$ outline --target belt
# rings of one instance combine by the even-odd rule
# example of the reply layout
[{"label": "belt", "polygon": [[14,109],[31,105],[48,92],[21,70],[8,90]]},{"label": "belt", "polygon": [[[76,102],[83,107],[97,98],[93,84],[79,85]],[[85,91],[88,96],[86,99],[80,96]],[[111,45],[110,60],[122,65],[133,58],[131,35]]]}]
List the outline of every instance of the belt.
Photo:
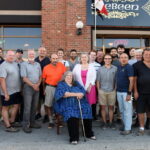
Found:
[{"label": "belt", "polygon": [[46,86],[55,87],[56,89],[57,85],[54,85],[46,84]]}]

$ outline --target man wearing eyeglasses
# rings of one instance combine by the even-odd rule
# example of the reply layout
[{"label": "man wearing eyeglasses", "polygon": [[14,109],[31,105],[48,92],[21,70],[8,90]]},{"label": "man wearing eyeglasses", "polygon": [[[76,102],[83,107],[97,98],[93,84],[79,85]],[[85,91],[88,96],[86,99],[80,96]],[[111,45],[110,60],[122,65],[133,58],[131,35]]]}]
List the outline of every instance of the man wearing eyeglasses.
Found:
[{"label": "man wearing eyeglasses", "polygon": [[[97,87],[99,95],[99,101],[101,108],[101,113],[103,122],[101,126],[104,130],[105,129],[108,127],[115,129],[115,124],[113,123],[113,119],[114,107],[116,100],[116,92],[115,88],[117,67],[112,65],[112,56],[110,54],[106,54],[104,57],[104,65],[101,67],[100,68],[97,73]],[[107,118],[106,107],[108,107],[109,113],[109,124],[107,124]]]}]

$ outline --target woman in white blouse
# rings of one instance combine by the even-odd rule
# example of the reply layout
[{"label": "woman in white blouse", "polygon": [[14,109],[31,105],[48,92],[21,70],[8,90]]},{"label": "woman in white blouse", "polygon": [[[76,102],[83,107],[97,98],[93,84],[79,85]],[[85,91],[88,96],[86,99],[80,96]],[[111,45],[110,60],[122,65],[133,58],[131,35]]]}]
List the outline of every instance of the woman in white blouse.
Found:
[{"label": "woman in white blouse", "polygon": [[95,85],[96,77],[96,73],[95,69],[92,64],[91,66],[89,63],[89,59],[88,54],[84,53],[82,55],[81,53],[80,64],[78,64],[74,67],[73,72],[74,79],[77,81],[83,86],[87,93],[86,96],[89,103],[91,105],[96,103],[96,89]]}]

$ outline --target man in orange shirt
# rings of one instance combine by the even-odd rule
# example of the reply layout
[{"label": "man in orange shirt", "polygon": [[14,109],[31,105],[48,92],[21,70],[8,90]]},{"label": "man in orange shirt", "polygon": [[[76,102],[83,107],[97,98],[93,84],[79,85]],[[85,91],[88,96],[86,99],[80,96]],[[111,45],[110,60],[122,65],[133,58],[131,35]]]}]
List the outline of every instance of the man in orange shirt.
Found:
[{"label": "man in orange shirt", "polygon": [[58,62],[58,56],[56,54],[52,54],[51,57],[51,63],[44,67],[43,72],[42,79],[43,77],[43,84],[45,91],[44,89],[45,93],[45,103],[44,103],[47,113],[49,117],[49,124],[48,128],[52,128],[54,125],[52,117],[52,108],[54,99],[54,95],[56,87],[59,81],[61,80],[62,76],[66,70],[66,68],[62,63]]}]

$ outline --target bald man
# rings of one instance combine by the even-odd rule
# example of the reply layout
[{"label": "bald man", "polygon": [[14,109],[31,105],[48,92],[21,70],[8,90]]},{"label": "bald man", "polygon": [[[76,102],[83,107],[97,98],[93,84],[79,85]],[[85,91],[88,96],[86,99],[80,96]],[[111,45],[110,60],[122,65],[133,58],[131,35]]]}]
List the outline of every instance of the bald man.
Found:
[{"label": "bald man", "polygon": [[61,80],[62,76],[66,70],[66,67],[60,62],[58,62],[58,58],[57,54],[52,54],[51,57],[51,63],[48,65],[44,67],[42,76],[43,80],[43,85],[45,93],[45,101],[44,106],[45,104],[46,111],[49,117],[49,123],[48,128],[50,128],[54,127],[54,125],[52,115],[52,109],[54,98],[54,96],[55,90],[59,81]]},{"label": "bald man", "polygon": [[[15,53],[12,51],[8,51],[6,55],[6,60],[1,64],[0,69],[1,88],[2,89],[1,91],[2,109],[2,114],[4,122],[6,127],[6,131],[9,132],[15,132],[20,131],[14,127],[15,117],[16,119],[16,114],[17,114],[20,102],[20,95],[21,85],[21,81],[18,64],[15,61]],[[9,106],[12,106],[11,114],[9,116]]]},{"label": "bald man", "polygon": [[123,52],[120,56],[119,60],[121,64],[118,67],[116,79],[117,79],[117,98],[119,106],[119,108],[121,115],[123,124],[123,128],[121,134],[123,135],[127,135],[131,133],[132,119],[132,102],[131,97],[134,81],[134,73],[133,68],[132,66],[128,64],[128,59],[129,61],[128,55],[124,53]]},{"label": "bald man", "polygon": [[31,133],[32,131],[31,127],[32,128],[36,128],[36,129],[41,127],[40,125],[35,122],[35,119],[36,111],[39,99],[39,87],[41,83],[41,73],[42,75],[40,64],[36,62],[35,61],[35,51],[33,50],[28,50],[28,61],[21,64],[21,77],[23,78],[24,84],[23,89],[24,105],[23,122],[23,131],[26,133]]}]

